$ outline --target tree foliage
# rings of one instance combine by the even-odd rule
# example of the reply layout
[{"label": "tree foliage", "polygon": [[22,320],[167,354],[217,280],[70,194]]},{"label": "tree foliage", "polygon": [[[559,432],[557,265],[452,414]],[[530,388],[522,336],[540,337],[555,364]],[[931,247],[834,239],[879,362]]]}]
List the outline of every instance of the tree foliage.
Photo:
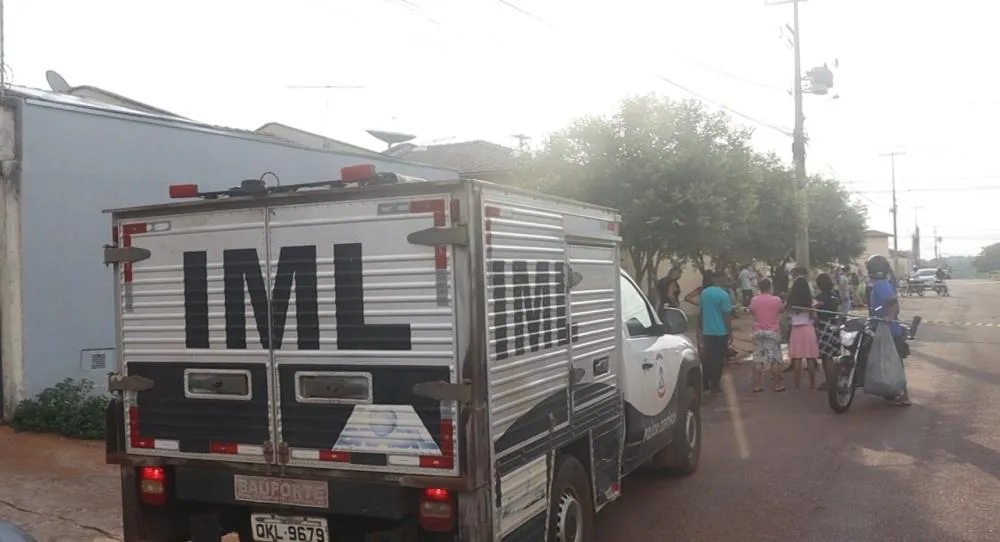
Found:
[{"label": "tree foliage", "polygon": [[[795,197],[796,187],[793,172],[774,155],[755,152],[751,145],[752,130],[734,125],[726,114],[707,110],[698,100],[679,101],[648,95],[624,100],[611,116],[580,118],[566,128],[549,136],[535,155],[526,162],[521,183],[527,187],[618,209],[622,216],[621,234],[639,281],[652,286],[658,265],[665,260],[692,261],[701,267],[708,257],[718,269],[757,259],[775,265],[788,259],[794,248],[794,238],[800,215]],[[832,179],[812,178],[806,188],[810,205],[811,263],[815,265],[851,260],[863,252],[866,209],[851,202],[846,192]]]},{"label": "tree foliage", "polygon": [[976,270],[981,273],[990,273],[1000,271],[1000,243],[995,243],[982,248],[980,254],[975,257],[973,264]]}]

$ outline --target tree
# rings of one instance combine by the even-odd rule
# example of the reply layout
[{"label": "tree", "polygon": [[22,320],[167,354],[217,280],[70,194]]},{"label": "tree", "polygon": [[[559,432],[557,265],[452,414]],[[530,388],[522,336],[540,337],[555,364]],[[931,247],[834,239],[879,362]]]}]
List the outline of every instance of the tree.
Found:
[{"label": "tree", "polygon": [[708,112],[701,103],[693,100],[679,101],[648,95],[624,100],[616,113],[609,117],[587,117],[550,136],[525,170],[524,186],[618,209],[622,216],[621,235],[639,282],[645,280],[650,287],[655,282],[657,265],[668,259],[680,261],[705,255],[718,256],[728,251],[719,249],[743,222],[730,219],[730,214],[746,214],[748,191],[741,189],[754,156],[750,146],[751,130],[734,128],[725,114]]},{"label": "tree", "polygon": [[864,252],[865,242],[864,232],[867,224],[867,210],[863,205],[851,202],[849,195],[837,181],[815,177],[810,180],[808,188],[809,209],[810,257],[812,266],[824,266],[836,262],[843,263],[853,261]]},{"label": "tree", "polygon": [[1000,271],[1000,243],[995,243],[981,249],[981,253],[974,258],[973,263],[976,270],[981,273],[990,273]]},{"label": "tree", "polygon": [[[799,216],[794,175],[775,155],[755,153],[751,146],[752,130],[734,126],[727,114],[708,111],[698,100],[679,101],[648,95],[624,100],[610,117],[583,117],[545,140],[540,150],[524,162],[521,186],[618,209],[622,217],[621,234],[638,282],[652,288],[659,265],[664,261],[692,261],[702,270],[710,257],[714,269],[730,269],[754,259],[767,261],[773,268],[791,258]],[[864,244],[865,208],[851,203],[847,193],[833,180],[812,178],[806,188],[809,200],[812,265],[849,261],[861,254]]]}]

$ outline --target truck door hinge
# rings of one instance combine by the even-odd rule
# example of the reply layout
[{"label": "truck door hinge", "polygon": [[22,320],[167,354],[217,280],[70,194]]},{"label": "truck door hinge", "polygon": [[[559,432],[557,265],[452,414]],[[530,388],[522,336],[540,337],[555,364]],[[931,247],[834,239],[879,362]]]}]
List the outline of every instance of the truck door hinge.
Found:
[{"label": "truck door hinge", "polygon": [[284,465],[288,463],[289,458],[290,454],[288,445],[283,442],[278,444],[277,455],[277,461],[280,465]]},{"label": "truck door hinge", "polygon": [[471,385],[467,383],[458,384],[439,381],[423,382],[418,383],[413,386],[413,392],[417,395],[440,401],[456,401],[462,403],[470,403],[472,399],[472,392]]},{"label": "truck door hinge", "polygon": [[114,392],[135,392],[144,391],[152,388],[154,384],[154,380],[137,375],[123,375],[120,373],[110,373],[108,379],[108,390]]},{"label": "truck door hinge", "polygon": [[271,464],[276,462],[276,459],[274,455],[274,447],[273,442],[269,441],[265,441],[262,446],[263,452],[264,457],[267,464]]},{"label": "truck door hinge", "polygon": [[104,245],[104,258],[103,262],[105,265],[114,264],[133,263],[145,260],[151,257],[151,252],[147,249],[136,247],[118,247],[110,245]]},{"label": "truck door hinge", "polygon": [[468,245],[468,228],[464,225],[457,225],[452,227],[434,227],[416,231],[411,233],[407,237],[407,241],[412,244],[427,246],[452,245],[464,246]]}]

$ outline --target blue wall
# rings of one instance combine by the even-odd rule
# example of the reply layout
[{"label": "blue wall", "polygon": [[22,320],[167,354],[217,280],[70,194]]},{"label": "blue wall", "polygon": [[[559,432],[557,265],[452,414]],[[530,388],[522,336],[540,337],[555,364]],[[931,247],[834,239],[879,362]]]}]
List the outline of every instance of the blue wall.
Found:
[{"label": "blue wall", "polygon": [[[337,179],[341,167],[373,160],[237,137],[212,130],[195,130],[165,123],[146,122],[28,101],[23,112],[22,139],[24,355],[26,387],[30,396],[66,377],[104,379],[80,368],[81,350],[114,348],[113,273],[102,264],[102,246],[110,241],[110,217],[102,213],[104,209],[165,202],[169,184],[196,183],[203,189],[225,189],[270,170],[278,175],[282,184]],[[387,161],[376,165],[377,169],[434,180],[456,178],[457,173],[442,169]],[[114,357],[108,356],[108,370],[113,369]]]}]

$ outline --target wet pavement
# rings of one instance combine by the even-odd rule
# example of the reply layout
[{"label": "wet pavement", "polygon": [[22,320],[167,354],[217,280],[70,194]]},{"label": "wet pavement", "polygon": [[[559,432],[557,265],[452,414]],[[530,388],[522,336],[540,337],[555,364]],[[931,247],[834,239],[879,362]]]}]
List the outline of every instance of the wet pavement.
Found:
[{"label": "wet pavement", "polygon": [[[821,541],[967,541],[1000,539],[1000,327],[984,324],[1000,322],[1000,284],[983,281],[952,281],[953,297],[904,298],[904,317],[921,314],[925,320],[907,364],[914,407],[892,407],[878,399],[859,394],[848,414],[834,415],[827,405],[825,393],[804,391],[750,393],[749,363],[727,367],[727,394],[706,405],[703,455],[699,472],[685,480],[633,475],[623,486],[623,497],[598,514],[598,541]],[[117,469],[103,464],[103,444],[79,442],[47,435],[14,434],[0,427],[0,518],[19,524],[42,541],[94,541],[120,537],[120,514]]]}]

